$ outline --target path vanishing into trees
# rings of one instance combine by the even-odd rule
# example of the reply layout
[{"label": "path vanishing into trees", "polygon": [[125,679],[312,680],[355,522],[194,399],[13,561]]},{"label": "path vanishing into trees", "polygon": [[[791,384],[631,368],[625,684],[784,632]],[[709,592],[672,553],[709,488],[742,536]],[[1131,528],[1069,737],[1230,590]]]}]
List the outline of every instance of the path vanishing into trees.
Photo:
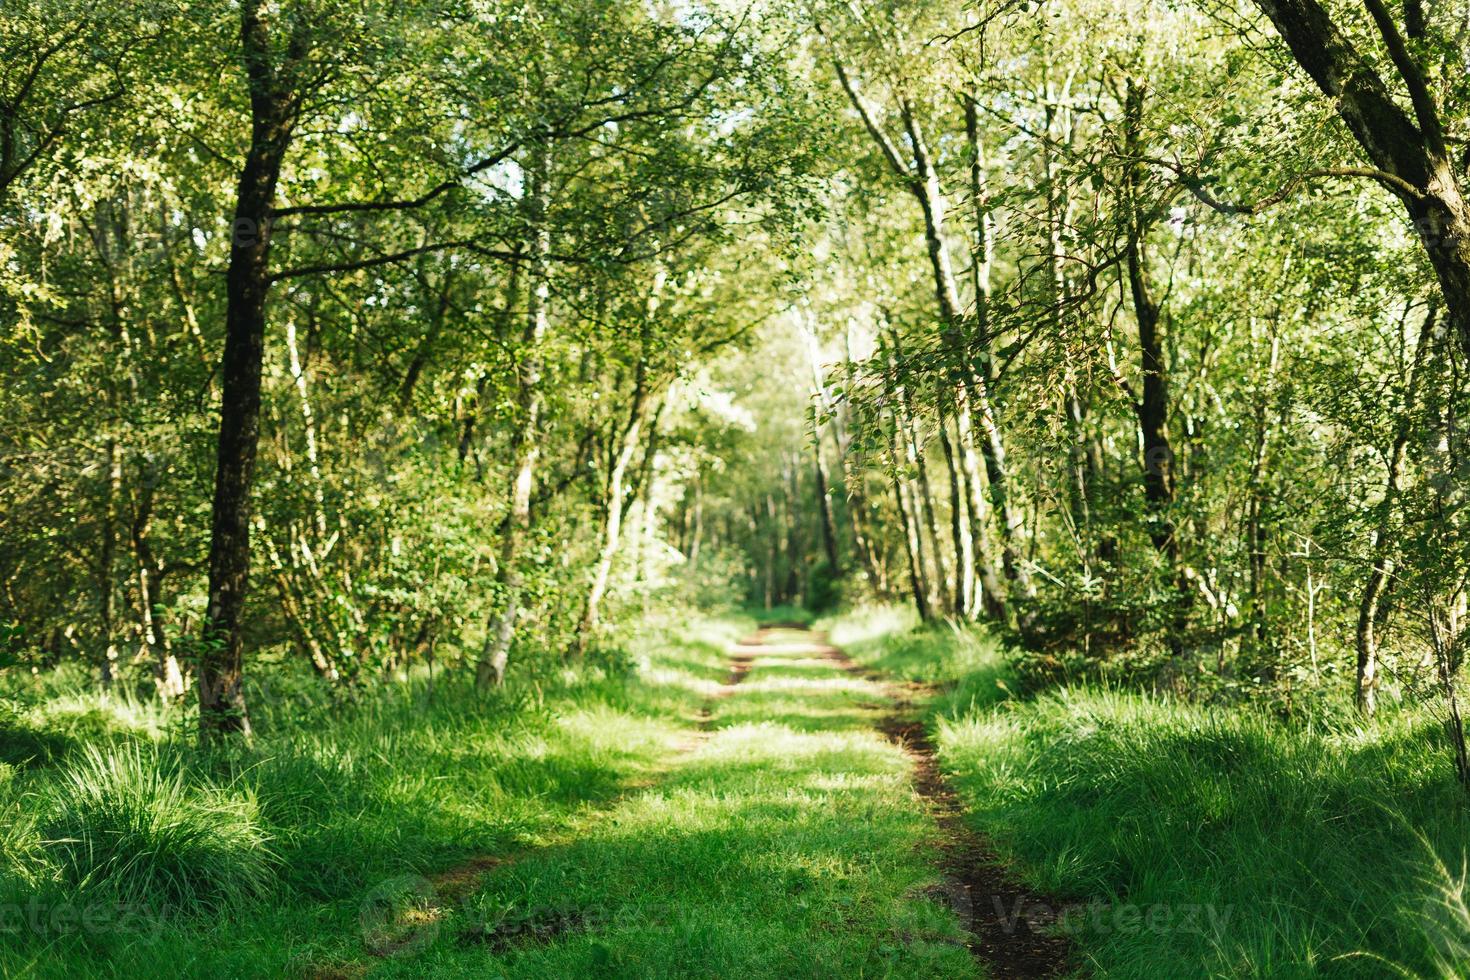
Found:
[{"label": "path vanishing into trees", "polygon": [[[516,976],[570,976],[593,965],[611,975],[1044,977],[1070,975],[1067,942],[1030,928],[1050,903],[1020,887],[961,818],[958,803],[942,782],[923,728],[911,715],[932,692],[916,684],[890,682],[858,666],[817,632],[777,625],[760,629],[731,646],[724,664],[684,662],[669,683],[695,681],[702,697],[655,772],[631,782],[609,805],[596,807],[565,837],[518,853],[480,859],[435,877],[426,889],[430,907],[384,928],[374,976],[410,975],[429,966],[412,949],[446,928],[459,929],[454,954],[482,967],[487,949]],[[475,906],[474,926],[456,926],[443,909],[454,904]],[[598,900],[568,898],[591,888]],[[498,902],[504,914],[485,915]]]}]

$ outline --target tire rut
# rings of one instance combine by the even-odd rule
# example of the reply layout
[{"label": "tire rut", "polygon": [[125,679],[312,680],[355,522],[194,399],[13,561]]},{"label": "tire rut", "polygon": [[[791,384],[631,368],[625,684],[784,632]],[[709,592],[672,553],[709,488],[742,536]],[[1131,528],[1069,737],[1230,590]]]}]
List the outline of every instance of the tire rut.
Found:
[{"label": "tire rut", "polygon": [[906,753],[912,762],[914,788],[925,801],[941,832],[939,848],[946,879],[945,896],[972,938],[966,946],[995,980],[1033,980],[1066,976],[1076,973],[1072,944],[1065,936],[1045,931],[1060,903],[1026,888],[1000,859],[991,843],[965,822],[963,805],[945,779],[936,759],[936,750],[922,722],[906,714],[915,696],[933,696],[934,688],[912,682],[896,685],[875,671],[867,670],[817,633],[825,657],[848,672],[885,684],[892,712],[877,724],[878,730]]}]

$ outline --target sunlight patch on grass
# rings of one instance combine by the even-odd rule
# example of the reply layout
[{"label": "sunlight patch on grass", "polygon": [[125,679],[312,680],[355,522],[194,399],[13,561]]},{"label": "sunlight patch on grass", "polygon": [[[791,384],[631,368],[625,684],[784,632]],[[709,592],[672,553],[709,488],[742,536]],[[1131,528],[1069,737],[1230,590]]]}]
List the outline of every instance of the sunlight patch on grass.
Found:
[{"label": "sunlight patch on grass", "polygon": [[722,685],[722,680],[690,677],[687,673],[673,668],[650,668],[641,674],[647,683],[672,688],[702,697],[707,697],[718,691]]},{"label": "sunlight patch on grass", "polygon": [[782,675],[762,677],[756,680],[747,680],[742,685],[746,693],[757,695],[770,693],[797,696],[808,693],[831,695],[844,693],[870,697],[881,696],[881,687],[871,682],[855,678],[849,675],[838,675],[823,677]]}]

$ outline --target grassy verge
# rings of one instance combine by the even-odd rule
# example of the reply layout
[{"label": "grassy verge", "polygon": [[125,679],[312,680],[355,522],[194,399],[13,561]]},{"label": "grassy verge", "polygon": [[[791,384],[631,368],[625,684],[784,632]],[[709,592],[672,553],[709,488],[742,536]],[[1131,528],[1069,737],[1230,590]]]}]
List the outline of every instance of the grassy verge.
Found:
[{"label": "grassy verge", "polygon": [[1470,924],[1463,871],[1470,821],[1433,719],[1408,713],[1382,719],[1367,732],[1344,726],[1290,727],[1248,709],[1181,704],[1142,694],[1082,686],[1014,698],[1000,648],[985,637],[938,627],[914,631],[905,616],[870,611],[833,624],[857,657],[873,665],[947,686],[933,719],[942,763],[972,809],[972,816],[1038,890],[1067,898],[1065,925],[1098,975],[1116,977],[1466,976],[1470,971]]}]

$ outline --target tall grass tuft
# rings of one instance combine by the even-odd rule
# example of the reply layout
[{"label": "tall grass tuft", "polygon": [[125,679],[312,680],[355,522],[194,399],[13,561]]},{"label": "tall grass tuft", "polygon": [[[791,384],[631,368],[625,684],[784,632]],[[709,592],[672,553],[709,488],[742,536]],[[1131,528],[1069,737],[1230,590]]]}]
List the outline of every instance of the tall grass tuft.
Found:
[{"label": "tall grass tuft", "polygon": [[17,787],[17,770],[15,766],[0,762],[0,894],[19,888],[33,887],[36,883],[35,869],[38,865],[38,848],[34,827],[34,815],[29,812]]},{"label": "tall grass tuft", "polygon": [[275,859],[259,820],[254,795],[235,784],[225,788],[186,770],[179,761],[150,747],[133,744],[109,749],[85,748],[38,793],[40,815],[37,826],[45,857],[61,886],[80,892],[96,892],[161,913],[215,912],[266,893],[273,883]]}]

